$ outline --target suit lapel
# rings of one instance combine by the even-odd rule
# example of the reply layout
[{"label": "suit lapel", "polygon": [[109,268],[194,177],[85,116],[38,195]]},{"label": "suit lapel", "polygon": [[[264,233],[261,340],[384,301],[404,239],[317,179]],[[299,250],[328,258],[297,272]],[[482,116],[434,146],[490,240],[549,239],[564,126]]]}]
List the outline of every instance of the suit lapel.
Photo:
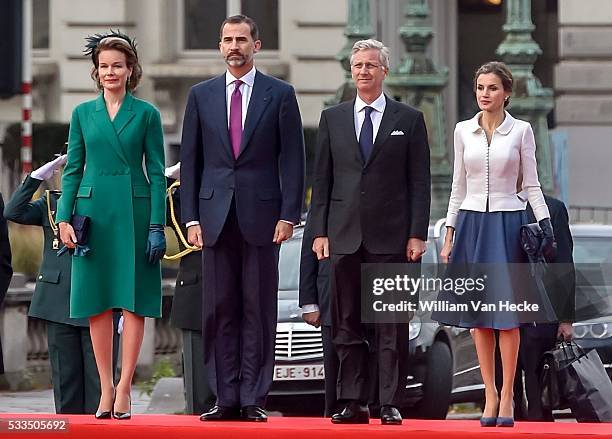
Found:
[{"label": "suit lapel", "polygon": [[270,93],[271,85],[266,79],[265,76],[258,71],[256,73],[253,88],[249,102],[240,149],[240,156],[249,145],[249,141],[261,117],[272,98]]},{"label": "suit lapel", "polygon": [[400,116],[399,107],[392,100],[385,96],[386,101],[386,105],[381,122],[380,126],[377,133],[372,152],[366,165],[367,166],[373,161],[382,148],[385,142],[389,137],[397,122]]},{"label": "suit lapel", "polygon": [[135,113],[132,108],[134,100],[134,96],[129,93],[127,93],[121,106],[112,123],[114,125],[117,136],[119,136],[123,130],[130,122],[135,116]]},{"label": "suit lapel", "polygon": [[120,143],[113,124],[110,119],[106,110],[105,102],[101,93],[96,100],[96,109],[90,116],[92,123],[106,139],[111,146],[111,148],[118,158],[127,165],[128,163],[124,153],[123,148]]},{"label": "suit lapel", "polygon": [[340,107],[343,113],[341,119],[341,124],[340,128],[342,132],[348,133],[349,148],[351,153],[362,165],[364,164],[355,129],[355,115],[354,113],[355,99],[347,102]]},{"label": "suit lapel", "polygon": [[234,160],[233,150],[229,138],[227,114],[226,87],[225,80],[226,76],[224,74],[217,77],[211,85],[210,101],[205,104],[206,108],[210,109],[211,116],[213,119],[213,126],[218,127],[218,133],[227,153],[232,160]]}]

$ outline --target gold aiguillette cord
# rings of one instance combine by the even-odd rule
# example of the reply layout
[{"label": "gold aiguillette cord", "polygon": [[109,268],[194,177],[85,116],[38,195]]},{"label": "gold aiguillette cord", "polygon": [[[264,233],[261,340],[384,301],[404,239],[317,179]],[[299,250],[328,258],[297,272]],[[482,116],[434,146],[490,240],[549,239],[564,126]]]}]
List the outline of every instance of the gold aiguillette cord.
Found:
[{"label": "gold aiguillette cord", "polygon": [[174,205],[173,201],[172,196],[173,191],[180,186],[180,181],[175,181],[167,190],[167,196],[170,208],[170,214],[172,223],[179,238],[182,243],[186,248],[178,253],[174,255],[164,255],[164,259],[169,260],[176,260],[192,252],[201,251],[201,249],[195,246],[190,245],[184,236],[175,215]]}]

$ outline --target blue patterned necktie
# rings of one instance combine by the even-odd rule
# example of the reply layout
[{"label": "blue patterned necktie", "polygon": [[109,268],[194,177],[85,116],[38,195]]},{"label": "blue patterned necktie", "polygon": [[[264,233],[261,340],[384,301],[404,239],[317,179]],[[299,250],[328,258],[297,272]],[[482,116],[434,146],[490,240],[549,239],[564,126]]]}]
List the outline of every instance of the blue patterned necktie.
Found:
[{"label": "blue patterned necktie", "polygon": [[365,115],[364,121],[361,128],[359,139],[359,143],[360,149],[364,163],[368,161],[373,148],[374,142],[373,124],[372,122],[371,115],[373,108],[369,106],[364,107]]}]

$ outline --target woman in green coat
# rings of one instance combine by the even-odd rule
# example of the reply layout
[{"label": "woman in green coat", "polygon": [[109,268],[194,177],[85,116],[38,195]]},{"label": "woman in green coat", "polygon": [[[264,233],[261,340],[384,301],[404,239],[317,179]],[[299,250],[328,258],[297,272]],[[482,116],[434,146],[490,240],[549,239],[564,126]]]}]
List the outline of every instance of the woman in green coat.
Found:
[{"label": "woman in green coat", "polygon": [[[73,112],[70,126],[67,164],[62,179],[63,193],[59,201],[57,216],[61,240],[68,249],[74,249],[78,241],[70,221],[73,214],[90,217],[87,247],[91,250],[84,255],[77,249],[72,259],[72,289],[70,313],[72,318],[89,317],[90,331],[101,384],[101,396],[96,418],[128,419],[131,414],[130,392],[132,380],[144,332],[144,317],[161,317],[161,271],[159,262],[165,251],[164,225],[165,221],[165,190],[163,137],[160,114],[151,104],[134,97],[131,93],[137,85],[142,73],[133,41],[121,32],[88,37],[88,48],[93,60],[92,76],[101,92],[97,99],[79,104]],[[123,309],[122,362],[121,377],[115,389],[112,377],[112,309]]]}]

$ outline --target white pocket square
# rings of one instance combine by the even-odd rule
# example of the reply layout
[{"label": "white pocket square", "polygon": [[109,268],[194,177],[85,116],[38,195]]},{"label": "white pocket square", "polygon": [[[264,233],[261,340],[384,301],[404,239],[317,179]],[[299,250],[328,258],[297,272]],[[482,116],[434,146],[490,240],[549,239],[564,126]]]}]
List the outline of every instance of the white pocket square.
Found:
[{"label": "white pocket square", "polygon": [[391,136],[403,136],[404,134],[404,132],[400,130],[394,130],[391,134]]}]

